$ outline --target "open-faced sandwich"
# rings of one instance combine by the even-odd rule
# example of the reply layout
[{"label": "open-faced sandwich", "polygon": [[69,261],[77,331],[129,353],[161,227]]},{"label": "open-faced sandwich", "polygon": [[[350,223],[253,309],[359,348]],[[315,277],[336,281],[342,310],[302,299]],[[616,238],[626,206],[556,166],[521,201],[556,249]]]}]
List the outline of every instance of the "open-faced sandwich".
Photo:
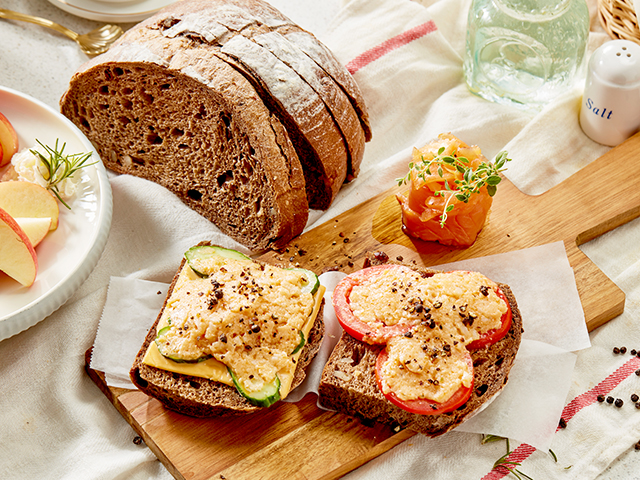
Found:
[{"label": "open-faced sandwich", "polygon": [[349,275],[335,287],[332,298],[337,317],[344,330],[324,369],[319,389],[320,402],[323,406],[347,414],[411,429],[430,436],[440,435],[459,425],[503,388],[519,347],[522,330],[522,320],[514,297],[508,285],[495,283],[480,273],[462,271],[442,272],[395,263],[387,263],[386,255],[369,257],[365,268]]},{"label": "open-faced sandwich", "polygon": [[163,307],[136,358],[130,373],[133,383],[142,391],[159,400],[167,407],[184,414],[200,417],[254,412],[282,399],[305,378],[305,369],[318,351],[324,331],[322,316],[324,288],[314,273],[306,269],[277,267],[256,261],[238,252],[202,243],[188,250],[170,287]]}]

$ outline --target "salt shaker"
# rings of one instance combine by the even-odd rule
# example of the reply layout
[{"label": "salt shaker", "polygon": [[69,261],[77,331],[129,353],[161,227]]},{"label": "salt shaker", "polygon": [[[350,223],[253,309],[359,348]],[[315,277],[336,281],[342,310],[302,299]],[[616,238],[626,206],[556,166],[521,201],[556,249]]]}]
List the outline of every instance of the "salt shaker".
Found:
[{"label": "salt shaker", "polygon": [[605,43],[596,50],[589,61],[579,119],[581,127],[585,134],[598,143],[609,146],[618,145],[640,129],[640,45],[627,40],[613,40]]}]

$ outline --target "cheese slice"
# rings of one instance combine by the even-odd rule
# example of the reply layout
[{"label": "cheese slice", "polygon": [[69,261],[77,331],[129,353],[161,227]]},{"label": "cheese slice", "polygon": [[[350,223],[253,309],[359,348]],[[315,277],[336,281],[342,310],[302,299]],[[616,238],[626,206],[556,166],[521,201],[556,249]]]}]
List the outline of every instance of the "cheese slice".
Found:
[{"label": "cheese slice", "polygon": [[[205,378],[233,386],[233,382],[225,364],[213,358],[209,358],[205,360],[195,363],[191,363],[177,362],[163,356],[160,352],[155,342],[151,342],[142,362],[150,366],[169,371],[181,374]],[[318,315],[323,297],[326,289],[321,284],[314,296],[314,307],[312,313],[307,320],[301,330],[304,335],[306,341]],[[280,390],[280,394],[281,398],[285,398],[290,391],[294,376],[295,371],[292,373],[281,371],[277,373],[281,383]],[[302,352],[302,348],[296,353],[290,357],[297,362]]]}]

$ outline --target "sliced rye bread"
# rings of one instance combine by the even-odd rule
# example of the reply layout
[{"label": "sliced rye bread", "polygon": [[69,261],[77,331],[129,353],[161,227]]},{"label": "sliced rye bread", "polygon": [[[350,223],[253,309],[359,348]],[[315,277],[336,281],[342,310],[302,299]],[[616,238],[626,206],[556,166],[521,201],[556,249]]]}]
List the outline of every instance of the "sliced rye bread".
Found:
[{"label": "sliced rye bread", "polygon": [[[163,403],[167,408],[189,416],[198,417],[227,416],[257,412],[265,407],[255,406],[239,393],[235,387],[200,377],[175,373],[144,364],[142,360],[149,346],[157,337],[157,327],[168,299],[172,293],[180,272],[185,264],[184,258],[169,288],[165,302],[154,324],[150,329],[130,371],[130,378],[138,389]],[[323,311],[324,299],[298,361],[291,388],[292,390],[303,382],[306,376],[306,369],[319,350],[324,333]]]},{"label": "sliced rye bread", "polygon": [[159,183],[170,190],[189,206],[216,224],[223,232],[251,249],[278,248],[303,231],[308,217],[304,175],[299,161],[283,125],[265,106],[250,83],[232,67],[215,56],[207,55],[206,48],[190,45],[187,39],[168,40],[155,30],[138,30],[102,56],[94,59],[73,77],[61,104],[62,113],[73,121],[94,144],[106,166],[119,173],[135,175]]},{"label": "sliced rye bread", "polygon": [[335,81],[299,47],[277,31],[252,36],[252,40],[268,50],[301,76],[318,95],[322,100],[339,128],[348,150],[347,181],[358,176],[360,164],[364,154],[365,140],[365,133],[358,116],[350,101],[342,89],[336,87]]},{"label": "sliced rye bread", "polygon": [[[353,107],[345,110],[344,90],[327,75],[321,81],[325,88],[322,96],[289,66],[268,50],[247,37],[268,33],[275,28],[299,29],[295,24],[264,2],[239,0],[233,2],[185,0],[172,5],[128,31],[110,51],[88,62],[77,71],[61,101],[61,112],[73,121],[94,144],[107,167],[119,173],[133,174],[159,183],[173,191],[188,205],[212,221],[225,233],[251,249],[280,248],[304,229],[310,208],[327,209],[346,178],[356,175],[363,155],[364,130],[355,128],[357,116]],[[302,192],[308,201],[301,200]]]},{"label": "sliced rye bread", "polygon": [[254,85],[271,111],[277,112],[295,147],[305,173],[309,208],[324,210],[330,206],[346,178],[348,166],[348,156],[344,140],[324,102],[310,86],[293,70],[267,49],[242,35],[236,35],[226,41],[220,49],[221,53],[228,56],[226,60],[240,70],[249,78],[254,79]]},{"label": "sliced rye bread", "polygon": [[[358,86],[346,68],[336,58],[331,51],[312,34],[302,29],[276,9],[266,3],[252,0],[236,0],[231,4],[225,0],[210,0],[206,2],[200,2],[196,12],[192,6],[175,5],[171,7],[172,17],[165,20],[162,27],[171,30],[166,35],[187,35],[209,43],[222,45],[234,35],[240,34],[255,41],[258,34],[279,33],[280,38],[269,42],[268,50],[299,74],[319,94],[334,117],[347,145],[349,152],[349,167],[348,180],[353,179],[358,173],[363,154],[361,142],[369,141],[372,136],[368,113],[362,94]],[[314,75],[308,75],[310,68],[300,54],[302,53],[319,68]],[[203,7],[211,16],[205,21],[201,20]],[[322,92],[315,87],[319,81],[325,85]],[[304,70],[296,68],[291,59],[298,65],[304,65]],[[335,92],[329,91],[334,89],[333,84],[339,86]],[[361,125],[357,131],[354,127],[354,123]],[[345,98],[351,107],[344,106]],[[262,46],[266,46],[263,42],[259,42]]]},{"label": "sliced rye bread", "polygon": [[[508,285],[498,284],[508,300],[512,310],[512,325],[507,335],[494,344],[475,350],[470,351],[474,367],[474,389],[469,400],[462,406],[453,412],[437,415],[419,415],[408,412],[388,402],[378,388],[375,376],[375,365],[378,353],[383,347],[369,345],[359,341],[347,334],[343,333],[324,368],[319,387],[320,404],[327,408],[370,421],[374,421],[410,429],[432,437],[444,434],[459,425],[476,412],[489,400],[502,390],[506,383],[521,341],[522,327],[522,319],[514,296]],[[368,256],[365,266],[389,263],[400,264],[404,263],[389,260],[387,256],[381,253]],[[435,270],[403,264],[428,276],[438,272]]]}]

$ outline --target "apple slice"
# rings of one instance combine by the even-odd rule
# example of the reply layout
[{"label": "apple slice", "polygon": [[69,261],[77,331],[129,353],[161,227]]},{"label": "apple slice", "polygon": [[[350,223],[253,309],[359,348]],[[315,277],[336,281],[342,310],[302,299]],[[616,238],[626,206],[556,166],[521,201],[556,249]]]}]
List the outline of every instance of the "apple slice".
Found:
[{"label": "apple slice", "polygon": [[40,185],[25,181],[9,181],[5,182],[0,182],[0,207],[9,213],[13,218],[51,218],[51,223],[50,230],[55,230],[58,225],[59,208],[58,203],[54,196],[46,189]]},{"label": "apple slice", "polygon": [[47,217],[35,218],[20,218],[13,218],[26,234],[34,248],[40,243],[49,232],[51,223],[51,218]]},{"label": "apple slice", "polygon": [[16,280],[24,286],[29,287],[34,283],[37,272],[37,256],[33,246],[26,234],[17,223],[13,217],[4,210],[0,208],[0,270]]},{"label": "apple slice", "polygon": [[11,158],[18,150],[19,145],[18,136],[16,131],[8,119],[0,112],[0,168],[10,162]]}]

